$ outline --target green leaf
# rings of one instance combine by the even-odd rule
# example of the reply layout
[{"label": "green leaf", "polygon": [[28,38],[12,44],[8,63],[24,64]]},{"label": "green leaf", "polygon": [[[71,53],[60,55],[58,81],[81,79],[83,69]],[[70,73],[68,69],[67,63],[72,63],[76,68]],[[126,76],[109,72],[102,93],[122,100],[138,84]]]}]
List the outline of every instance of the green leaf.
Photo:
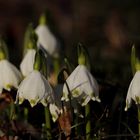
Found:
[{"label": "green leaf", "polygon": [[0,59],[9,59],[8,49],[6,44],[3,38],[1,36],[0,39]]},{"label": "green leaf", "polygon": [[68,68],[69,73],[73,73],[72,72],[75,68],[73,64],[69,61],[69,59],[65,57],[64,60],[67,70]]},{"label": "green leaf", "polygon": [[138,71],[139,70],[140,72],[140,61],[136,56],[135,63],[135,70]]},{"label": "green leaf", "polygon": [[44,52],[40,49],[41,61],[41,71],[43,75],[47,78],[47,59]]},{"label": "green leaf", "polygon": [[131,65],[133,76],[135,74],[136,70],[136,57],[135,50],[135,46],[133,44],[131,52]]},{"label": "green leaf", "polygon": [[35,32],[33,28],[33,25],[30,23],[27,28],[24,36],[24,44],[23,48],[24,46],[23,51],[23,56],[27,51],[29,49],[37,49],[37,44],[36,46],[37,40],[38,38],[36,33]]}]

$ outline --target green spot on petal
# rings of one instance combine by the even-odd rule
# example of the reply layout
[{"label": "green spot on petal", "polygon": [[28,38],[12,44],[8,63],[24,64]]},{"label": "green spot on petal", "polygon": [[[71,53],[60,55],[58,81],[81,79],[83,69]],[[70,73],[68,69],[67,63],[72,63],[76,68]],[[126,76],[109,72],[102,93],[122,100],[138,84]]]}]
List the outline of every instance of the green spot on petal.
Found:
[{"label": "green spot on petal", "polygon": [[73,96],[74,97],[78,97],[80,94],[81,93],[77,90],[75,90],[72,92]]},{"label": "green spot on petal", "polygon": [[24,99],[19,97],[19,104],[22,104],[24,100]]},{"label": "green spot on petal", "polygon": [[8,84],[4,87],[8,90],[10,90],[12,87],[12,85],[10,84]]},{"label": "green spot on petal", "polygon": [[35,106],[36,102],[36,100],[32,99],[29,101],[32,107]]},{"label": "green spot on petal", "polygon": [[56,116],[58,115],[52,114],[51,113],[53,121],[57,120],[58,117]]}]

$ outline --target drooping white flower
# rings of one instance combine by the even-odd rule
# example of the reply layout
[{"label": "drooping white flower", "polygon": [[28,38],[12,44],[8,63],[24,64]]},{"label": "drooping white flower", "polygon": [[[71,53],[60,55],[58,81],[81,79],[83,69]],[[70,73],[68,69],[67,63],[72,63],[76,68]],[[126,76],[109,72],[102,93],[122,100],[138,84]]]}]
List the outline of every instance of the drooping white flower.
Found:
[{"label": "drooping white flower", "polygon": [[2,89],[6,89],[6,90],[10,91],[12,87],[17,88],[18,88],[18,86],[22,78],[20,71],[12,64],[7,60],[5,59],[1,60],[0,61],[0,93],[2,93]]},{"label": "drooping white flower", "polygon": [[34,107],[37,103],[41,103],[46,107],[49,103],[50,113],[51,111],[53,121],[56,121],[57,117],[58,119],[59,112],[57,108],[57,106],[55,106],[54,99],[53,91],[48,81],[39,71],[35,70],[33,70],[20,84],[18,88],[16,100],[18,101],[15,101],[20,103],[18,104],[22,104],[22,103],[25,99],[28,100],[32,107]]},{"label": "drooping white flower", "polygon": [[134,100],[136,104],[140,104],[140,84],[139,86],[140,82],[140,71],[137,71],[134,76],[129,86],[128,93],[127,91],[126,104],[125,110],[126,112],[131,105],[133,99]]},{"label": "drooping white flower", "polygon": [[96,80],[95,79],[84,65],[78,65],[75,69],[67,79],[65,85],[64,83],[63,91],[63,95],[61,99],[62,100],[69,101],[69,98],[76,98],[81,105],[83,106],[87,104],[92,98],[93,101],[97,100],[96,101],[100,102],[99,95],[99,88]]},{"label": "drooping white flower", "polygon": [[49,55],[56,57],[58,56],[58,50],[57,41],[56,39],[49,29],[47,25],[43,24],[41,24],[36,28],[36,32],[38,36],[38,46],[40,46],[44,48],[47,52]]},{"label": "drooping white flower", "polygon": [[34,49],[28,49],[27,52],[24,57],[20,65],[20,69],[24,77],[25,76],[26,77],[29,73],[33,71],[33,68],[35,56],[36,50]]},{"label": "drooping white flower", "polygon": [[36,105],[39,101],[40,102],[45,106],[47,106],[48,103],[52,102],[52,96],[50,96],[53,92],[51,87],[47,80],[45,78],[39,71],[35,70],[33,70],[20,84],[18,88],[17,94],[18,93],[17,97],[19,100],[19,104],[21,104],[24,100],[25,99],[29,101],[32,107]]}]

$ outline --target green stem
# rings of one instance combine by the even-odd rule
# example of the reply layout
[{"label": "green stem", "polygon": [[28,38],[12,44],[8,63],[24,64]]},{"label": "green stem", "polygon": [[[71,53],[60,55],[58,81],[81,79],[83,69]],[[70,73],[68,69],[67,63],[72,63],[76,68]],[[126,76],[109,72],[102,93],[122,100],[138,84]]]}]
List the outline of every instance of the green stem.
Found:
[{"label": "green stem", "polygon": [[41,63],[42,65],[41,60],[41,54],[40,53],[42,52],[38,51],[37,51],[35,55],[35,60],[33,68],[34,66],[34,70],[36,70],[40,71],[41,67]]},{"label": "green stem", "polygon": [[45,107],[45,120],[47,133],[47,138],[48,140],[52,139],[51,130],[51,118],[50,114],[49,109],[48,107]]},{"label": "green stem", "polygon": [[16,119],[15,118],[16,114],[15,113],[15,105],[12,101],[10,104],[10,116],[9,114],[10,120]]},{"label": "green stem", "polygon": [[83,121],[82,123],[83,119],[83,118],[80,117],[80,112],[83,112],[81,111],[82,109],[82,108],[77,102],[76,105],[78,110],[78,114],[76,114],[75,118],[74,122],[75,120],[75,127],[76,125],[75,129],[75,133],[77,137],[81,136],[83,133],[83,123],[82,125]]},{"label": "green stem", "polygon": [[60,59],[54,59],[53,64],[54,62],[54,71],[56,75],[58,75],[60,67],[59,60]]},{"label": "green stem", "polygon": [[28,108],[25,107],[24,110],[24,116],[25,122],[28,122]]},{"label": "green stem", "polygon": [[85,110],[86,124],[86,140],[90,140],[91,127],[90,116],[90,104],[88,104],[85,106]]},{"label": "green stem", "polygon": [[75,125],[76,125],[75,129],[75,133],[77,137],[79,137],[83,134],[82,127],[82,118],[81,118],[77,115],[75,119]]},{"label": "green stem", "polygon": [[139,140],[140,140],[140,106],[138,106],[138,128]]}]

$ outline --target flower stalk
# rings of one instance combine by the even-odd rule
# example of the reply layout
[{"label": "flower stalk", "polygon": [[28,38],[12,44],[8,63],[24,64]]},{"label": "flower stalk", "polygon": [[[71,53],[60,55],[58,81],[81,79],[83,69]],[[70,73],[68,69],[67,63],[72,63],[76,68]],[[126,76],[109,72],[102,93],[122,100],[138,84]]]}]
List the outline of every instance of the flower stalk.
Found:
[{"label": "flower stalk", "polygon": [[47,138],[48,140],[52,139],[51,130],[51,118],[50,114],[49,109],[48,107],[45,107],[45,124],[47,132]]},{"label": "flower stalk", "polygon": [[[50,130],[51,130],[51,118],[50,114],[49,109],[48,107],[43,108],[45,109],[45,124],[47,132],[47,139],[50,140],[52,137]],[[41,57],[42,59],[41,55],[42,56],[41,50],[39,51],[37,51],[35,58],[34,69],[36,70],[40,70],[44,69],[44,65],[41,64],[43,63]]]},{"label": "flower stalk", "polygon": [[25,107],[24,110],[24,116],[25,122],[28,122],[28,108]]},{"label": "flower stalk", "polygon": [[134,75],[136,71],[135,67],[136,61],[135,51],[135,47],[133,46],[132,45],[131,56],[131,66],[133,75]]},{"label": "flower stalk", "polygon": [[91,127],[90,114],[90,104],[89,103],[85,106],[85,110],[86,124],[86,140],[90,140]]},{"label": "flower stalk", "polygon": [[[84,65],[87,66],[88,69],[90,69],[89,58],[88,59],[88,54],[86,50],[81,43],[79,43],[78,48],[78,62],[80,65]],[[89,140],[90,138],[91,127],[90,114],[90,104],[88,103],[85,107],[85,111],[86,125],[86,140]]]},{"label": "flower stalk", "polygon": [[41,67],[41,56],[40,51],[37,51],[35,57],[34,67],[33,65],[34,69],[35,70],[36,70],[40,71]]},{"label": "flower stalk", "polygon": [[138,104],[138,133],[139,137],[138,140],[140,140],[140,106]]}]

